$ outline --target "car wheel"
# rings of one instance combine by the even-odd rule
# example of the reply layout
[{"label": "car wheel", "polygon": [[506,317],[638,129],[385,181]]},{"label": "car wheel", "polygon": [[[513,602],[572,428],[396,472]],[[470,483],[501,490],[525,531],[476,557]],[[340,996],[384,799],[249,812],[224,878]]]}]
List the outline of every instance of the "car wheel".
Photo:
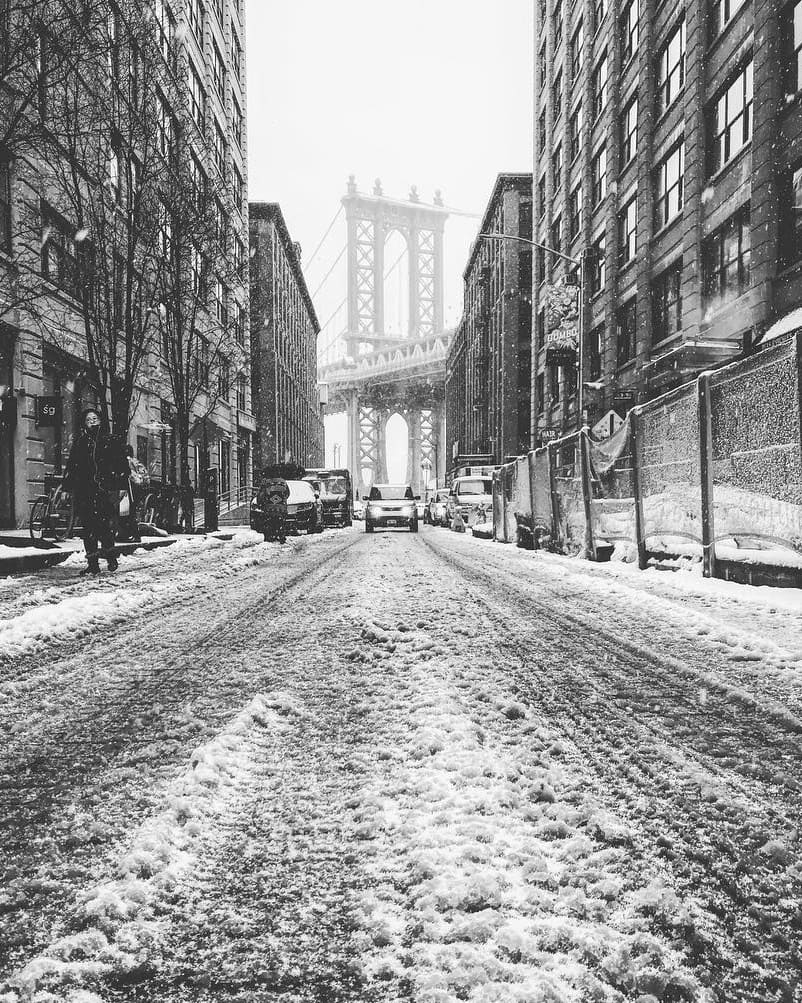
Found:
[{"label": "car wheel", "polygon": [[369,523],[366,519],[365,526],[365,532],[368,533],[373,533],[374,529],[373,525],[370,521]]},{"label": "car wheel", "polygon": [[410,532],[415,533],[417,533],[419,528],[418,522],[419,521],[415,520],[411,522],[410,527]]}]

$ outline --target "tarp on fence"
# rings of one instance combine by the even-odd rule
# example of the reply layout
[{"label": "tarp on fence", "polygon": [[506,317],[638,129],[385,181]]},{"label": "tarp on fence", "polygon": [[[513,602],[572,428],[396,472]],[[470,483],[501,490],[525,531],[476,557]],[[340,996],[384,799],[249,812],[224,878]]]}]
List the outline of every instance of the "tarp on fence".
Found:
[{"label": "tarp on fence", "polygon": [[640,429],[637,446],[644,514],[644,535],[649,547],[665,549],[678,543],[691,541],[701,552],[701,488],[699,447],[700,439],[697,383],[682,387],[638,409]]},{"label": "tarp on fence", "polygon": [[556,506],[557,534],[561,549],[566,553],[575,554],[584,550],[585,546],[586,523],[580,454],[580,433],[574,433],[552,444],[554,471],[554,494]]},{"label": "tarp on fence", "polygon": [[519,543],[519,526],[528,533],[531,532],[531,503],[528,460],[525,456],[512,461],[501,468],[505,492],[504,519],[504,538],[506,542]]},{"label": "tarp on fence", "polygon": [[787,337],[772,344],[752,357],[712,373],[710,378],[711,390],[713,489],[713,523],[715,538],[729,540],[748,548],[782,546],[802,554],[802,459],[796,338]]},{"label": "tarp on fence", "polygon": [[547,537],[551,537],[553,530],[549,453],[548,447],[542,447],[530,453],[528,458],[530,470],[533,527],[536,539]]},{"label": "tarp on fence", "polygon": [[592,514],[594,538],[611,542],[624,541],[635,544],[636,540],[634,483],[631,450],[631,430],[629,416],[611,437],[599,442],[589,439],[589,454],[592,491]]}]

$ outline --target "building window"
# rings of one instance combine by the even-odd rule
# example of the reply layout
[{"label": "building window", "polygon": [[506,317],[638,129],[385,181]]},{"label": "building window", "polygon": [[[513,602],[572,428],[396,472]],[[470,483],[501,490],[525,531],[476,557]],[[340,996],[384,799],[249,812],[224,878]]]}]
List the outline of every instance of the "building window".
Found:
[{"label": "building window", "polygon": [[545,344],[546,322],[546,313],[545,308],[541,308],[538,312],[536,319],[535,336],[535,353],[539,352]]},{"label": "building window", "polygon": [[552,88],[553,111],[553,115],[555,119],[561,115],[562,111],[562,72],[558,72],[555,76]]},{"label": "building window", "polygon": [[225,136],[222,129],[217,121],[214,122],[214,144],[213,151],[214,161],[222,177],[226,176],[227,153]]},{"label": "building window", "polygon": [[157,91],[156,95],[157,109],[157,138],[159,151],[166,159],[172,155],[175,132],[173,118],[167,103],[161,92]]},{"label": "building window", "polygon": [[545,281],[545,251],[541,248],[535,248],[534,260],[535,264],[535,273],[536,283],[539,285]]},{"label": "building window", "polygon": [[683,18],[658,53],[657,61],[656,88],[657,115],[660,116],[674,101],[682,89],[685,75],[685,59],[686,39],[685,22]]},{"label": "building window", "polygon": [[705,296],[709,299],[732,299],[742,294],[748,289],[750,282],[750,261],[751,255],[750,224],[750,208],[748,203],[703,243],[703,280]]},{"label": "building window", "polygon": [[626,65],[637,51],[639,30],[639,0],[630,0],[624,5],[620,19],[621,50],[622,64]]},{"label": "building window", "polygon": [[231,384],[231,362],[221,353],[218,357],[217,374],[218,378],[217,397],[228,402]]},{"label": "building window", "polygon": [[242,47],[235,29],[232,24],[231,33],[232,65],[238,81],[242,81]]},{"label": "building window", "polygon": [[560,367],[555,366],[550,368],[550,395],[552,404],[559,403],[561,394],[560,379],[561,374]]},{"label": "building window", "polygon": [[10,160],[3,156],[0,160],[0,251],[11,254],[12,244],[11,240],[12,226],[11,199],[11,167]]},{"label": "building window", "polygon": [[789,4],[785,9],[782,36],[786,41],[787,49],[785,64],[786,68],[786,92],[794,94],[802,88],[802,0],[798,0],[798,2]]},{"label": "building window", "polygon": [[216,42],[212,41],[212,74],[215,86],[220,96],[225,100],[226,82],[226,73],[224,61]]},{"label": "building window", "polygon": [[602,323],[590,331],[588,338],[589,374],[591,380],[597,380],[601,376],[602,368],[602,353],[604,329],[604,325]]},{"label": "building window", "polygon": [[554,42],[553,47],[555,51],[559,46],[562,40],[563,20],[562,4],[561,0],[557,0],[554,6],[552,15],[553,33]]},{"label": "building window", "polygon": [[591,247],[591,272],[590,279],[591,293],[595,295],[603,290],[606,284],[606,235],[603,233],[596,238]]},{"label": "building window", "polygon": [[729,22],[743,5],[746,0],[712,0],[710,14],[710,32],[711,38],[716,37]]},{"label": "building window", "polygon": [[191,263],[191,269],[192,287],[194,295],[200,299],[205,298],[206,290],[206,276],[207,270],[204,255],[196,248],[192,248],[190,257]]},{"label": "building window", "polygon": [[188,22],[197,41],[202,46],[203,38],[204,9],[201,0],[187,0],[187,14]]},{"label": "building window", "polygon": [[655,229],[659,230],[678,214],[682,210],[683,202],[684,176],[684,142],[680,141],[678,145],[674,147],[656,169],[654,189],[655,193],[654,216]]},{"label": "building window", "polygon": [[597,32],[606,14],[607,6],[607,0],[594,0],[594,28]]},{"label": "building window", "polygon": [[242,149],[244,140],[243,127],[243,116],[242,111],[236,99],[232,97],[232,131],[239,148]]},{"label": "building window", "polygon": [[197,207],[202,210],[204,205],[207,189],[207,179],[204,171],[199,159],[193,150],[190,156],[190,177],[193,199]]},{"label": "building window", "polygon": [[627,104],[620,118],[620,135],[621,139],[620,156],[620,165],[622,169],[634,158],[637,148],[637,135],[638,101],[636,93]]},{"label": "building window", "polygon": [[581,71],[583,59],[584,41],[584,30],[583,21],[580,20],[572,36],[570,49],[571,69],[571,77],[572,83],[576,82],[579,78]]},{"label": "building window", "polygon": [[594,208],[598,206],[607,195],[607,162],[606,147],[602,146],[593,157],[591,165],[592,183],[592,201]]},{"label": "building window", "polygon": [[205,110],[206,98],[201,79],[193,64],[189,62],[189,84],[190,112],[191,116],[201,131],[204,131],[205,121]]},{"label": "building window", "polygon": [[594,118],[598,118],[604,109],[607,99],[608,75],[608,58],[606,52],[594,69],[592,81],[593,101],[593,106]]},{"label": "building window", "polygon": [[232,170],[232,180],[233,198],[234,204],[237,210],[242,214],[244,189],[244,184],[242,176],[237,166],[235,164]]},{"label": "building window", "polygon": [[634,194],[619,213],[618,220],[619,242],[619,264],[623,266],[634,260],[637,248],[637,195]]},{"label": "building window", "polygon": [[540,415],[545,411],[545,382],[544,375],[542,372],[537,375],[536,380],[537,410]]},{"label": "building window", "polygon": [[569,236],[571,240],[575,239],[579,234],[581,229],[582,215],[582,187],[579,183],[571,192],[569,196]]},{"label": "building window", "polygon": [[241,274],[245,260],[244,245],[241,239],[237,236],[235,236],[233,244],[233,264],[238,274]]},{"label": "building window", "polygon": [[744,147],[751,140],[753,92],[753,66],[751,59],[714,103],[709,116],[709,133],[711,141],[708,170],[710,174],[716,173]]},{"label": "building window", "polygon": [[238,409],[243,412],[246,412],[247,408],[247,385],[245,377],[241,375],[237,377],[236,386],[236,405]]},{"label": "building window", "polygon": [[538,190],[539,212],[540,217],[542,218],[546,211],[546,175],[543,173],[538,182]]},{"label": "building window", "polygon": [[563,164],[562,155],[562,146],[558,143],[552,154],[552,166],[553,184],[556,192],[562,186],[562,168]]},{"label": "building window", "polygon": [[780,211],[780,220],[783,227],[782,236],[782,261],[785,266],[790,266],[802,260],[802,162],[788,172],[785,178],[785,189]]},{"label": "building window", "polygon": [[635,358],[636,352],[637,308],[636,300],[633,298],[616,312],[616,359],[618,368],[625,366]]},{"label": "building window", "polygon": [[682,296],[681,291],[682,269],[682,259],[678,260],[656,278],[651,287],[652,323],[652,343],[656,344],[682,331]]},{"label": "building window", "polygon": [[580,103],[571,115],[569,122],[569,153],[570,161],[573,162],[578,155],[581,149],[582,119],[582,106]]},{"label": "building window", "polygon": [[209,385],[210,365],[210,350],[209,341],[203,336],[196,334],[195,342],[194,365],[194,375],[196,387],[207,389]]},{"label": "building window", "polygon": [[245,346],[246,342],[246,329],[247,313],[245,307],[241,304],[237,303],[235,307],[236,320],[235,321],[235,330],[237,343],[241,346]]},{"label": "building window", "polygon": [[214,302],[215,316],[220,326],[224,328],[228,326],[228,291],[223,282],[217,279],[215,283],[215,297]]},{"label": "building window", "polygon": [[64,292],[76,299],[81,299],[83,286],[82,277],[84,259],[88,252],[84,244],[75,241],[75,228],[70,226],[65,220],[48,207],[43,206],[42,215],[41,269],[43,276]]},{"label": "building window", "polygon": [[538,130],[539,151],[542,154],[546,147],[546,138],[547,134],[546,119],[546,111],[544,107],[539,117]]},{"label": "building window", "polygon": [[154,0],[154,11],[159,33],[159,47],[166,64],[174,71],[176,63],[176,54],[174,45],[176,24],[173,15],[164,0]]},{"label": "building window", "polygon": [[551,248],[557,252],[561,252],[562,248],[561,240],[562,228],[562,217],[560,213],[554,219],[551,224],[550,239]]}]

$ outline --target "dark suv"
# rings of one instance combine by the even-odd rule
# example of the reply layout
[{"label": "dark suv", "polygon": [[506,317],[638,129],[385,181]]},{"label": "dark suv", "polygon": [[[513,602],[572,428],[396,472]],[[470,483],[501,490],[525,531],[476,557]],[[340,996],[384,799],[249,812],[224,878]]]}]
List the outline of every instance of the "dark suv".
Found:
[{"label": "dark suv", "polygon": [[414,495],[410,485],[375,484],[371,487],[365,510],[365,532],[372,533],[375,527],[400,527],[407,528],[414,533],[418,533],[418,518]]}]

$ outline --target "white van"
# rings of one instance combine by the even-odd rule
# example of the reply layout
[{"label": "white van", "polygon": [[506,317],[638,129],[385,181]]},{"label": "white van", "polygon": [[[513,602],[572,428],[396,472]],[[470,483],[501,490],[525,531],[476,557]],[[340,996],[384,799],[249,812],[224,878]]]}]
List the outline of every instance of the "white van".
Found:
[{"label": "white van", "polygon": [[466,525],[474,525],[481,522],[492,521],[493,502],[492,495],[492,476],[465,475],[455,478],[451,486],[448,505],[448,519],[449,525],[459,511]]}]

